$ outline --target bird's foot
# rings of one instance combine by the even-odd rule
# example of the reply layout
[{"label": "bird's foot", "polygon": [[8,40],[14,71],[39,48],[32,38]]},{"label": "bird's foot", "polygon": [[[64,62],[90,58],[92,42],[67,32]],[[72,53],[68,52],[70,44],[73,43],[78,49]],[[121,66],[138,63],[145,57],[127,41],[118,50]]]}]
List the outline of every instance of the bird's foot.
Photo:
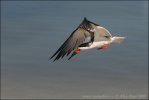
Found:
[{"label": "bird's foot", "polygon": [[80,50],[79,48],[74,51],[74,52],[78,54],[81,52],[81,48]]},{"label": "bird's foot", "polygon": [[110,44],[105,44],[100,48],[105,49],[107,49],[109,45]]}]

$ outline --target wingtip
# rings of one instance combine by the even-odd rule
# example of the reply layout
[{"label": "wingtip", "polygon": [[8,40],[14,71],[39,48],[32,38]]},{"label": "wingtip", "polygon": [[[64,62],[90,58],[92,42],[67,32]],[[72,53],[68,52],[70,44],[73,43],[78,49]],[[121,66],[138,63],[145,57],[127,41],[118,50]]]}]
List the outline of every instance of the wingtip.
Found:
[{"label": "wingtip", "polygon": [[48,60],[51,60],[50,56]]},{"label": "wingtip", "polygon": [[[53,57],[49,57],[49,62],[52,58]],[[54,59],[53,62],[55,61]]]},{"label": "wingtip", "polygon": [[49,58],[50,61],[54,56],[50,57]]},{"label": "wingtip", "polygon": [[59,59],[56,58],[52,61],[54,62]]}]

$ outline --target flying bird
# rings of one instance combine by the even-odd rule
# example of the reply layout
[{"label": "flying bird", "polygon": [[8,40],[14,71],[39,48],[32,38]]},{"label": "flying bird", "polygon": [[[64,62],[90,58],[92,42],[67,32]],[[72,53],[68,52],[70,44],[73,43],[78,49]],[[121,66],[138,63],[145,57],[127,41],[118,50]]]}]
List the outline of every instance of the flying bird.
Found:
[{"label": "flying bird", "polygon": [[114,36],[113,38],[111,34],[106,28],[102,27],[102,26],[90,21],[85,17],[83,21],[81,23],[71,34],[68,38],[61,46],[52,56],[50,59],[54,58],[55,57],[54,61],[58,60],[59,59],[64,57],[65,56],[69,56],[71,53],[71,56],[67,59],[69,60],[75,55],[81,53],[79,52],[87,50],[91,49],[96,48],[97,50],[104,49],[108,48],[109,44],[114,43],[122,43],[122,41],[126,38],[124,37],[120,37]]}]

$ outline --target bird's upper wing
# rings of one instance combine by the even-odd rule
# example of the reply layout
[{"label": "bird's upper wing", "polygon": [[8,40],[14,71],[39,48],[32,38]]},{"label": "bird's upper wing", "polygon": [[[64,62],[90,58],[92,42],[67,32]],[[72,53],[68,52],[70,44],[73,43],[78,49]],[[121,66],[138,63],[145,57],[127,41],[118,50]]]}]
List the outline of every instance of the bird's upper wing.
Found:
[{"label": "bird's upper wing", "polygon": [[91,40],[89,41],[93,42],[94,40],[94,31],[93,33],[94,28],[93,25],[96,26],[100,26],[90,21],[88,21],[85,17],[83,21],[81,24],[80,24],[76,30],[74,30],[68,38],[62,45],[53,55],[50,59],[52,59],[55,55],[56,57],[54,60],[54,61],[60,59],[58,58],[62,58],[66,55],[68,56],[71,52],[84,42],[87,37],[91,37]]}]

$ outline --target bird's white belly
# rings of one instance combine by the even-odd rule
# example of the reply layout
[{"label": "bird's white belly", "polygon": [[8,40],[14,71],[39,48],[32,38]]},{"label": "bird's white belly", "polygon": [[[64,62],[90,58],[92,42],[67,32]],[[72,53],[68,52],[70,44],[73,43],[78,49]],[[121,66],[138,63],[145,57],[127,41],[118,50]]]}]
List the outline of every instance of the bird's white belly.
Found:
[{"label": "bird's white belly", "polygon": [[100,48],[102,45],[107,44],[107,41],[102,41],[98,42],[93,42],[90,46],[86,47],[79,47],[79,49],[84,50],[96,48]]}]

